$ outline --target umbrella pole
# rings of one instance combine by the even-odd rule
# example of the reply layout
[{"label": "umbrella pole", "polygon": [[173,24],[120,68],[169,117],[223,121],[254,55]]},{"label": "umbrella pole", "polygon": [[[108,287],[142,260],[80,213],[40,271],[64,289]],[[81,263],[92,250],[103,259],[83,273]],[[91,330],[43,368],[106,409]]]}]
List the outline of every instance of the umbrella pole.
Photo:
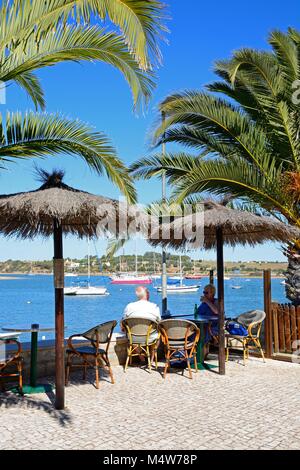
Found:
[{"label": "umbrella pole", "polygon": [[55,408],[61,410],[65,408],[65,375],[64,352],[64,271],[63,248],[62,225],[57,219],[54,219],[54,276],[55,298],[55,379],[56,389]]},{"label": "umbrella pole", "polygon": [[217,274],[218,296],[219,324],[219,354],[218,358],[219,362],[219,375],[225,375],[225,341],[224,318],[224,268],[223,245],[223,235],[222,228],[218,227],[216,230],[217,254]]}]

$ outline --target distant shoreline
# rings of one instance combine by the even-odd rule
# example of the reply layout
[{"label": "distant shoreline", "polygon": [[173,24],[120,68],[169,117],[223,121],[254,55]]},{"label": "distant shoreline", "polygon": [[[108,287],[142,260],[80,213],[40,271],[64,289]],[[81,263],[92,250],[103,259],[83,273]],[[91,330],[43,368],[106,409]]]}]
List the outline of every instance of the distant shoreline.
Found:
[{"label": "distant shoreline", "polygon": [[[52,273],[31,273],[15,272],[10,273],[0,273],[0,280],[15,280],[23,278],[29,276],[52,276]],[[262,279],[263,273],[255,275],[250,275],[246,273],[234,274],[230,274],[226,273],[225,276],[232,278],[245,278],[258,279]],[[102,276],[108,277],[112,275],[108,273],[91,273],[91,276],[99,277]],[[272,279],[283,279],[286,278],[282,275],[272,274]],[[76,275],[81,276],[87,276],[87,273],[76,273]],[[169,273],[167,277],[172,277],[178,273]],[[199,274],[204,278],[208,277],[210,274]],[[150,275],[145,273],[141,273],[141,275]]]}]

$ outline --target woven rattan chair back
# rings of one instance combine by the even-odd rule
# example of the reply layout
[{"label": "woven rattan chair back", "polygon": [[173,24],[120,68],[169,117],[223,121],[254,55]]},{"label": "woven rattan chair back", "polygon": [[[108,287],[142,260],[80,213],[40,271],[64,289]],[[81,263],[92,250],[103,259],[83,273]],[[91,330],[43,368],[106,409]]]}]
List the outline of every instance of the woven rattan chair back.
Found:
[{"label": "woven rattan chair back", "polygon": [[172,319],[168,319],[160,322],[159,327],[163,335],[163,337],[170,347],[174,346],[174,347],[178,348],[182,347],[183,348],[189,343],[191,339],[198,330],[197,326],[192,322],[188,320]]},{"label": "woven rattan chair back", "polygon": [[249,311],[242,314],[237,317],[237,321],[242,325],[248,329],[249,325],[261,323],[263,322],[266,316],[265,312],[261,310],[251,310],[253,311]]},{"label": "woven rattan chair back", "polygon": [[111,337],[113,330],[116,326],[118,321],[114,320],[113,321],[109,321],[98,325],[88,330],[82,334],[82,336],[91,341],[96,348],[97,340],[99,344],[105,344],[110,342]]},{"label": "woven rattan chair back", "polygon": [[158,323],[148,319],[135,317],[136,318],[130,318],[123,320],[123,325],[125,326],[127,334],[130,344],[139,344],[146,345],[149,340],[153,334],[158,332]]}]

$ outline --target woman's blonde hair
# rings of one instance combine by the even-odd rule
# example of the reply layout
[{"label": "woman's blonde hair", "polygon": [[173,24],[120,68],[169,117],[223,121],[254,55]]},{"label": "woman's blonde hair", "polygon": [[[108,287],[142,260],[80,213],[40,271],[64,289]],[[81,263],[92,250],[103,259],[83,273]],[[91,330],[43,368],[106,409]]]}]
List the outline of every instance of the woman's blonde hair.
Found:
[{"label": "woman's blonde hair", "polygon": [[205,290],[210,290],[213,294],[215,297],[216,290],[215,286],[213,284],[209,284],[205,286],[204,289]]}]

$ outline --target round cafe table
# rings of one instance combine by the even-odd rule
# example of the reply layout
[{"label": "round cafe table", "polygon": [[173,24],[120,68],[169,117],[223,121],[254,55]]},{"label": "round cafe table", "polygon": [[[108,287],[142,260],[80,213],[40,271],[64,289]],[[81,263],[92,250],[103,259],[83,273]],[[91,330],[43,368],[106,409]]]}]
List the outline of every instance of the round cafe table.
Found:
[{"label": "round cafe table", "polygon": [[56,330],[54,327],[42,327],[38,324],[33,324],[29,327],[16,325],[15,327],[12,326],[2,327],[3,331],[11,332],[26,333],[31,333],[31,350],[30,373],[30,381],[29,385],[23,386],[23,393],[28,394],[39,393],[52,391],[52,386],[49,384],[37,384],[37,366],[38,344],[38,332],[48,332]]}]

